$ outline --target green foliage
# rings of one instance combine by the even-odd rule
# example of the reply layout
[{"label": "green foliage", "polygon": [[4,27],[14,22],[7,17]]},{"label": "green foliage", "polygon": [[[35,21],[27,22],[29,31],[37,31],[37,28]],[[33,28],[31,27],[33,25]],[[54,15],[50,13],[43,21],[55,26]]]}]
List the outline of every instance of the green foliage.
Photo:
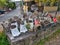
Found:
[{"label": "green foliage", "polygon": [[58,3],[58,11],[60,11],[60,0]]},{"label": "green foliage", "polygon": [[0,7],[3,7],[7,5],[7,0],[0,0]]},{"label": "green foliage", "polygon": [[45,40],[44,42],[44,40],[40,40],[40,41],[39,45],[44,45]]},{"label": "green foliage", "polygon": [[3,33],[1,33],[0,36],[0,45],[9,45],[9,43],[5,34]]},{"label": "green foliage", "polygon": [[14,9],[16,8],[16,6],[14,2],[9,2],[8,5],[9,8]]},{"label": "green foliage", "polygon": [[13,9],[17,8],[16,7],[16,6],[14,2],[9,2],[9,0],[0,0],[0,7],[4,8],[5,7]]},{"label": "green foliage", "polygon": [[45,5],[46,5],[47,1],[48,0],[42,0]]},{"label": "green foliage", "polygon": [[53,5],[57,4],[57,2],[56,4],[57,0],[51,0],[50,6],[55,6]]},{"label": "green foliage", "polygon": [[41,1],[45,4],[43,5],[50,6],[56,6],[58,1],[59,0],[38,0]]},{"label": "green foliage", "polygon": [[30,27],[30,25],[31,24],[27,23],[26,27],[29,31]]}]

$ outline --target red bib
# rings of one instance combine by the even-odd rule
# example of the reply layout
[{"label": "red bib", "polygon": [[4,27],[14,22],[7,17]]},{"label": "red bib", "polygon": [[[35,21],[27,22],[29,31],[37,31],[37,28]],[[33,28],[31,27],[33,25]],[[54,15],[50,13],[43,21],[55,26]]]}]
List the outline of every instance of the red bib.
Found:
[{"label": "red bib", "polygon": [[54,17],[53,20],[56,24],[57,20],[56,17],[55,19]]},{"label": "red bib", "polygon": [[35,25],[38,25],[40,23],[38,22],[40,21],[36,20],[34,21]]}]

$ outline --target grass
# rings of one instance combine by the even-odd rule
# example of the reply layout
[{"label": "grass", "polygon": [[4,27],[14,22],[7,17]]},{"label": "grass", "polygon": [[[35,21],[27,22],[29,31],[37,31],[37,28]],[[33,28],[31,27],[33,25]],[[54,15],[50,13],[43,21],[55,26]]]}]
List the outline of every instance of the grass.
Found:
[{"label": "grass", "polygon": [[0,45],[9,45],[9,43],[5,34],[4,33],[0,33]]},{"label": "grass", "polygon": [[37,44],[40,45],[44,45],[46,41],[49,41],[54,38],[58,35],[60,34],[60,29],[57,30],[57,31],[50,36],[40,40],[41,41]]}]

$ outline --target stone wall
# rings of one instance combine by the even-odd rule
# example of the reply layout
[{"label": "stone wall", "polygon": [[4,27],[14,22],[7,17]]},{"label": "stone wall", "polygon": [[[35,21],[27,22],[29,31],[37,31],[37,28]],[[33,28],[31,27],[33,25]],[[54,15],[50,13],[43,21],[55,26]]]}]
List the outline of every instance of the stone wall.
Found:
[{"label": "stone wall", "polygon": [[[35,32],[30,33],[31,35],[21,40],[13,42],[11,41],[10,40],[8,37],[9,40],[11,45],[37,45],[40,41],[40,40],[45,38],[46,37],[50,36],[52,34],[59,28],[60,24],[58,24],[55,26],[53,25],[47,28],[46,28],[45,32],[44,29],[39,30]],[[28,33],[28,35],[29,35],[29,34]]]},{"label": "stone wall", "polygon": [[53,7],[49,6],[44,6],[44,12],[52,12],[50,11],[54,12],[52,11],[57,11],[58,7],[56,6],[51,6]]}]

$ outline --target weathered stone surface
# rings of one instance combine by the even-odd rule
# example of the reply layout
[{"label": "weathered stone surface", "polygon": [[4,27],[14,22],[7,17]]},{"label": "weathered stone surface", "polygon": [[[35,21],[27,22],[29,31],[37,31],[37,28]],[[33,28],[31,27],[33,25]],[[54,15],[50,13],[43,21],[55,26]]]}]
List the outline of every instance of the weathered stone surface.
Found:
[{"label": "weathered stone surface", "polygon": [[[55,31],[55,28],[52,32],[52,27],[47,28],[45,31],[41,30],[43,31],[39,30],[35,32],[32,32],[21,35],[18,37],[12,40],[10,39],[11,35],[7,33],[6,33],[8,38],[11,45],[33,45],[37,44],[40,40],[40,39],[44,39],[45,37],[49,35],[54,31]],[[57,28],[59,26],[54,27]],[[4,29],[5,29],[5,28],[4,27]]]},{"label": "weathered stone surface", "polygon": [[3,28],[1,24],[0,25],[0,33],[4,32],[3,31]]}]

